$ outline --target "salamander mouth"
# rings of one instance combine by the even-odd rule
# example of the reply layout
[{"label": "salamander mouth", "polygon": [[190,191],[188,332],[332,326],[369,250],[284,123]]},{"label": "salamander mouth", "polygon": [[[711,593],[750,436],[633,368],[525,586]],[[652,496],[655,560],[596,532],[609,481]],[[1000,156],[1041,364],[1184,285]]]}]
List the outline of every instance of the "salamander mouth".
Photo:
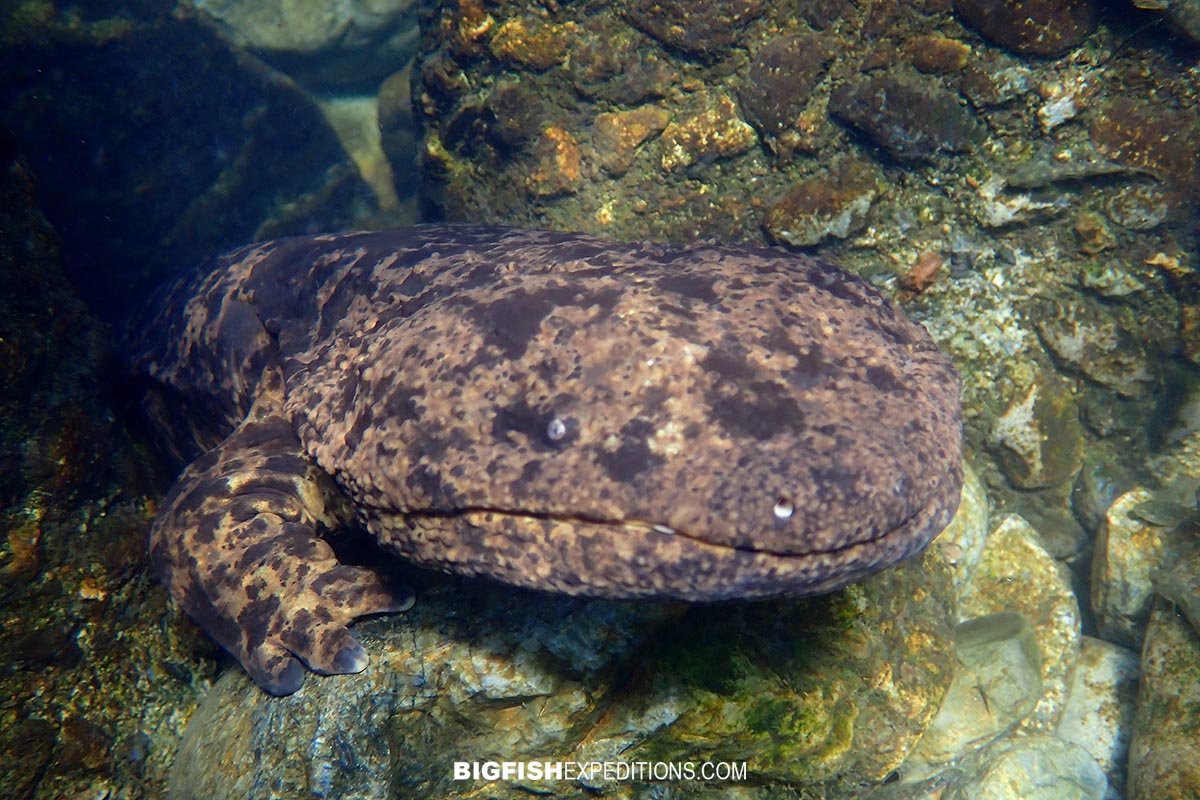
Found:
[{"label": "salamander mouth", "polygon": [[618,519],[516,508],[469,507],[381,513],[365,520],[382,544],[402,557],[426,566],[467,575],[485,576],[516,586],[598,598],[705,602],[819,594],[834,590],[896,564],[920,551],[944,526],[953,510],[939,493],[907,519],[898,521],[867,540],[834,542],[833,547],[783,550],[740,546],[729,542],[710,541],[692,532],[645,519]]},{"label": "salamander mouth", "polygon": [[801,548],[786,550],[732,544],[705,538],[692,532],[672,527],[662,523],[638,519],[613,519],[583,514],[478,506],[451,509],[427,509],[412,513],[411,516],[447,520],[475,515],[485,515],[554,523],[570,526],[597,527],[630,534],[659,536],[667,538],[678,537],[704,547],[782,559],[806,559],[837,553],[886,541],[909,530],[915,520],[925,514],[928,506],[919,507],[913,513],[870,537],[825,548]]}]

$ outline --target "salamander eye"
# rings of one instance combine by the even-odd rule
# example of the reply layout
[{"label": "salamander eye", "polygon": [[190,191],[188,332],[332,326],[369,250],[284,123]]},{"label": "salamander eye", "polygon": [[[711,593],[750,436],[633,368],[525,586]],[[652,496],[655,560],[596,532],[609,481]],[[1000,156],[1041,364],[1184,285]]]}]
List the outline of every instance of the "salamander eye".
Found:
[{"label": "salamander eye", "polygon": [[794,507],[790,500],[781,496],[775,504],[772,510],[776,519],[783,520],[789,519],[794,514]]},{"label": "salamander eye", "polygon": [[568,416],[560,416],[556,414],[548,421],[542,435],[546,444],[555,447],[564,447],[570,444],[577,438],[580,431],[580,423]]}]

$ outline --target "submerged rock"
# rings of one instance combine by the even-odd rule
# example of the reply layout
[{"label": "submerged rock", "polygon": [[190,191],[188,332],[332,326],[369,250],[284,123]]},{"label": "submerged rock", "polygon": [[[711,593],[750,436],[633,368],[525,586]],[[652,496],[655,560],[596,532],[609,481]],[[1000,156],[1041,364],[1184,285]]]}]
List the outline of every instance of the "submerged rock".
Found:
[{"label": "submerged rock", "polygon": [[1104,773],[1083,747],[1045,734],[1015,739],[995,756],[975,766],[958,786],[942,795],[942,800],[1079,800],[1104,800],[1108,787]]},{"label": "submerged rock", "polygon": [[1080,656],[1071,683],[1065,712],[1057,732],[1060,737],[1084,747],[1105,772],[1112,792],[1109,796],[1124,797],[1126,762],[1139,676],[1138,653],[1096,638],[1084,636]]},{"label": "submerged rock", "polygon": [[745,28],[746,24],[762,14],[768,5],[767,0],[712,0],[699,4],[686,0],[626,0],[624,12],[633,24],[665,45],[706,57],[715,57],[723,54]]},{"label": "submerged rock", "polygon": [[38,201],[62,238],[66,275],[97,312],[113,322],[157,279],[191,267],[216,252],[256,239],[345,226],[374,206],[369,190],[315,103],[294,84],[230,45],[208,24],[183,14],[148,22],[97,26],[76,41],[34,27],[24,32],[28,39],[0,51],[0,123],[10,132],[38,177]]},{"label": "submerged rock", "polygon": [[268,788],[278,797],[369,795],[387,786],[428,797],[526,798],[531,793],[578,797],[585,787],[602,792],[616,785],[600,777],[572,781],[497,780],[452,781],[451,765],[459,761],[745,761],[752,781],[769,789],[881,781],[900,764],[934,715],[951,681],[953,653],[950,572],[933,552],[834,595],[805,601],[784,600],[729,606],[642,605],[554,598],[487,585],[464,583],[427,590],[411,613],[357,627],[375,657],[366,674],[310,680],[292,697],[269,698],[235,669],[222,676],[191,723],[172,779],[176,798],[244,796]]},{"label": "submerged rock", "polygon": [[1150,362],[1144,349],[1130,334],[1112,309],[1088,298],[1072,298],[1059,301],[1048,300],[1038,304],[1034,324],[1042,342],[1060,363],[1073,371],[1126,397],[1136,397],[1147,391],[1154,379]]},{"label": "submerged rock", "polygon": [[733,100],[725,94],[704,95],[697,105],[679,114],[662,132],[662,151],[661,164],[664,170],[672,171],[696,164],[743,153],[755,145],[757,141],[754,129],[739,116]]},{"label": "submerged rock", "polygon": [[194,0],[195,7],[215,20],[217,24],[235,43],[310,85],[369,87],[403,67],[417,51],[419,36],[417,21],[420,4],[411,0],[341,0],[332,3],[325,0]]},{"label": "submerged rock", "polygon": [[1147,520],[1140,509],[1152,506],[1155,495],[1141,488],[1121,494],[1109,509],[1096,541],[1091,570],[1091,603],[1100,635],[1107,640],[1135,648],[1141,646],[1144,629],[1155,595],[1154,576],[1158,570],[1179,557],[1184,543],[1166,527]]},{"label": "submerged rock", "polygon": [[1042,372],[1031,384],[1015,394],[1006,410],[993,425],[991,439],[999,463],[1012,484],[1021,489],[1043,488],[1058,485],[1073,478],[1082,464],[1083,450],[1083,434],[1077,407],[1067,382]]},{"label": "submerged rock", "polygon": [[973,580],[959,595],[959,619],[982,617],[1001,612],[1014,612],[1024,615],[1033,626],[1041,658],[1042,690],[1034,709],[1021,723],[1023,730],[1030,731],[1052,731],[1062,716],[1070,677],[1078,657],[1081,637],[1079,603],[1057,561],[1047,552],[1037,531],[1019,515],[1010,514],[1001,518],[992,530]]},{"label": "submerged rock", "polygon": [[799,181],[791,186],[767,209],[762,227],[772,241],[798,247],[815,245],[831,237],[844,239],[858,232],[865,226],[867,215],[878,192],[875,177],[866,168],[852,165],[833,169],[825,174]]},{"label": "submerged rock", "polygon": [[1082,43],[1095,28],[1096,10],[1094,0],[956,0],[955,8],[964,19],[988,38],[1020,54],[1048,57],[1059,56]]},{"label": "submerged rock", "polygon": [[1141,679],[1129,755],[1128,798],[1132,800],[1191,800],[1200,795],[1200,731],[1196,723],[1200,716],[1200,637],[1169,601],[1159,598],[1150,617],[1141,662]]},{"label": "submerged rock", "polygon": [[926,776],[948,766],[972,751],[979,749],[1015,728],[1034,708],[1042,691],[1041,658],[1034,629],[1026,617],[1018,613],[1002,612],[962,622],[955,632],[957,665],[954,680],[942,707],[904,767],[906,780]]},{"label": "submerged rock", "polygon": [[808,105],[815,87],[822,78],[833,55],[829,47],[818,37],[801,35],[787,36],[781,35],[770,39],[755,53],[739,91],[739,99],[747,119],[766,140],[773,141],[786,137]]},{"label": "submerged rock", "polygon": [[830,111],[834,116],[860,130],[898,160],[905,161],[927,160],[942,152],[962,152],[968,150],[980,131],[970,112],[959,100],[957,96],[931,79],[883,75],[855,83],[845,84],[834,91],[830,99]]}]

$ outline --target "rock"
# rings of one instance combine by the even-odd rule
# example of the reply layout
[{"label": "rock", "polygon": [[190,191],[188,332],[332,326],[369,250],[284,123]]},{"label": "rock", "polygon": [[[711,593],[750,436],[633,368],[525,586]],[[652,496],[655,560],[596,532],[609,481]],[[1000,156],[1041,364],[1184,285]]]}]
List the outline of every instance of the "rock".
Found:
[{"label": "rock", "polygon": [[617,176],[626,174],[644,143],[661,132],[670,120],[670,113],[658,106],[646,105],[635,109],[599,114],[594,121],[592,132],[592,143],[601,166],[610,173]]},{"label": "rock", "polygon": [[1200,795],[1200,730],[1195,723],[1200,717],[1200,639],[1196,632],[1168,601],[1159,598],[1149,619],[1141,661],[1141,679],[1129,753],[1127,797],[1131,800],[1193,800]]},{"label": "rock", "polygon": [[[496,84],[477,113],[477,120],[466,124],[462,133],[461,147],[466,150],[479,147],[474,138],[480,128],[495,148],[503,152],[520,150],[537,141],[548,127],[545,101],[533,91],[519,82],[502,82]],[[453,121],[448,132],[449,142],[459,138]],[[472,112],[464,111],[465,118],[469,119]]]},{"label": "rock", "polygon": [[857,82],[844,84],[833,92],[830,98],[830,114],[861,131],[898,161],[926,161],[941,152],[963,152],[969,149],[979,134],[979,129],[971,114],[959,101],[957,96],[930,79],[884,75]]},{"label": "rock", "polygon": [[671,60],[656,48],[647,47],[644,38],[626,26],[617,29],[592,22],[597,28],[575,43],[566,66],[573,90],[584,96],[602,101],[606,104],[636,106],[665,96],[674,78]]},{"label": "rock", "polygon": [[1066,154],[1056,149],[1042,149],[1035,151],[1033,155],[1012,165],[1005,176],[1005,183],[1009,188],[1024,189],[1044,188],[1059,183],[1076,182],[1113,175],[1135,175],[1136,171],[1127,166],[1113,162],[1093,147],[1082,145]]},{"label": "rock", "polygon": [[1076,118],[1080,112],[1087,108],[1089,100],[1098,90],[1097,81],[1089,74],[1082,74],[1064,80],[1045,83],[1038,88],[1044,102],[1038,110],[1038,119],[1043,130],[1049,132],[1066,122]]},{"label": "rock", "polygon": [[[36,38],[0,53],[0,120],[27,155],[38,176],[38,193],[44,212],[61,234],[68,277],[101,315],[118,319],[156,283],[231,247],[274,236],[348,227],[373,208],[372,196],[315,103],[294,84],[229,46],[209,25],[186,17],[112,28],[114,35],[104,41],[71,43]],[[42,67],[49,62],[67,73],[89,76],[87,80],[64,80]]]},{"label": "rock", "polygon": [[255,53],[276,67],[310,86],[370,89],[388,75],[404,67],[417,51],[419,36],[417,21],[418,4],[411,0],[237,0],[196,0],[195,7],[213,18],[224,32],[237,44]]},{"label": "rock", "polygon": [[1018,488],[1029,489],[1056,486],[1072,479],[1082,464],[1083,436],[1077,407],[1067,382],[1043,371],[1039,373],[1030,385],[1017,391],[1004,413],[997,418],[992,428],[990,442],[995,449],[997,459],[1009,481]]},{"label": "rock", "polygon": [[1084,464],[1078,473],[1072,490],[1071,503],[1072,510],[1089,532],[1095,533],[1104,521],[1106,513],[1118,496],[1132,488],[1133,477],[1128,476],[1118,465],[1116,452],[1089,447],[1084,459]]},{"label": "rock", "polygon": [[964,67],[960,82],[960,90],[976,108],[983,108],[1002,105],[1026,94],[1033,89],[1033,73],[1028,66],[1000,56],[980,56]]},{"label": "rock", "polygon": [[1132,338],[1115,316],[1114,311],[1087,298],[1082,297],[1069,301],[1045,301],[1039,304],[1033,322],[1042,342],[1058,361],[1072,370],[1127,397],[1136,397],[1146,392],[1154,380],[1146,353]]},{"label": "rock", "polygon": [[1155,592],[1151,577],[1162,565],[1178,557],[1179,545],[1164,528],[1146,521],[1138,515],[1138,507],[1154,499],[1148,490],[1138,488],[1122,494],[1108,510],[1097,539],[1092,561],[1091,604],[1100,636],[1112,642],[1139,649]]},{"label": "rock", "polygon": [[1096,10],[1094,0],[955,0],[955,8],[964,19],[989,39],[1020,54],[1047,57],[1059,56],[1081,44],[1094,30],[1096,22]]},{"label": "rock", "polygon": [[1030,714],[1042,693],[1041,658],[1034,631],[1028,619],[1019,613],[1002,612],[960,623],[955,634],[957,664],[954,681],[940,710],[903,768],[905,782],[929,777],[1007,733]]},{"label": "rock", "polygon": [[1126,268],[1120,261],[1108,258],[1085,261],[1080,268],[1079,281],[1081,286],[1094,292],[1102,297],[1111,298],[1126,297],[1145,290],[1146,286],[1141,279]]},{"label": "rock", "polygon": [[[316,101],[324,117],[337,135],[345,152],[353,161],[364,181],[374,193],[375,203],[383,214],[395,213],[399,207],[399,199],[396,189],[391,163],[383,149],[377,96],[373,94],[363,95],[340,95],[317,97]],[[416,159],[414,151],[410,156],[410,160]]]},{"label": "rock", "polygon": [[870,171],[858,165],[843,162],[823,175],[799,181],[788,188],[782,196],[769,206],[764,217],[763,228],[772,241],[798,247],[815,245],[830,237],[847,238],[863,228],[872,203],[878,192],[875,177]]},{"label": "rock", "polygon": [[824,31],[855,6],[854,0],[796,0],[795,5],[800,16],[815,30]]},{"label": "rock", "polygon": [[381,85],[378,94],[378,120],[383,151],[392,168],[394,185],[398,198],[402,202],[414,198],[419,186],[417,159],[419,133],[412,111],[411,82],[411,66],[388,77]]},{"label": "rock", "polygon": [[1108,788],[1104,773],[1083,747],[1046,735],[1035,735],[1012,740],[1009,746],[974,768],[956,785],[942,796],[941,800],[1104,800]]},{"label": "rock", "polygon": [[1200,3],[1195,0],[1169,0],[1165,15],[1170,26],[1176,31],[1189,39],[1194,43],[1200,44]]},{"label": "rock", "polygon": [[951,74],[961,71],[966,65],[972,54],[969,46],[957,40],[937,35],[921,35],[913,38],[909,43],[907,49],[914,66],[922,73]]},{"label": "rock", "polygon": [[1157,178],[1174,200],[1196,196],[1200,178],[1200,160],[1195,156],[1200,149],[1200,119],[1194,109],[1178,111],[1157,103],[1121,96],[1098,108],[1089,131],[1092,142],[1106,157],[1125,165],[1145,171]]},{"label": "rock", "polygon": [[576,191],[581,179],[581,151],[573,135],[560,126],[550,125],[543,129],[533,146],[533,171],[526,179],[526,187],[529,192],[540,197],[547,197]]},{"label": "rock", "polygon": [[794,133],[793,129],[810,102],[814,88],[824,75],[834,54],[821,38],[809,35],[780,35],[772,38],[759,48],[753,57],[739,91],[738,96],[746,118],[765,140],[773,142]]},{"label": "rock", "polygon": [[1076,217],[1074,228],[1080,251],[1090,256],[1112,248],[1116,245],[1116,240],[1103,217],[1095,212],[1084,211]]},{"label": "rock", "polygon": [[727,94],[716,94],[703,96],[700,103],[689,112],[680,113],[663,131],[661,164],[664,170],[671,171],[681,169],[695,164],[742,153],[753,147],[758,142],[754,129],[738,116],[735,104]]},{"label": "rock", "polygon": [[1057,731],[1059,737],[1084,748],[1106,774],[1112,798],[1125,797],[1125,768],[1139,676],[1138,653],[1087,635],[1082,640],[1080,655],[1070,686],[1065,711]]},{"label": "rock", "polygon": [[1117,190],[1108,200],[1105,205],[1105,212],[1112,221],[1130,230],[1141,231],[1151,230],[1166,220],[1171,210],[1171,205],[1168,197],[1160,188],[1151,182],[1132,183]]},{"label": "rock", "polygon": [[1028,193],[1018,193],[1006,191],[1006,180],[1000,176],[994,175],[979,185],[973,211],[978,222],[984,227],[996,229],[1031,222],[1043,217],[1053,217],[1063,212],[1069,204],[1061,199],[1041,200]]},{"label": "rock", "polygon": [[1078,657],[1080,642],[1080,618],[1077,600],[1062,570],[1041,544],[1039,534],[1020,516],[1010,514],[1001,518],[989,536],[981,561],[970,584],[959,594],[959,618],[965,620],[1005,611],[1023,614],[1033,625],[1041,655],[1042,693],[1034,710],[1020,725],[1026,731],[1052,731],[1062,716],[1070,674]]},{"label": "rock", "polygon": [[[191,723],[172,778],[176,798],[241,796],[268,786],[277,797],[368,796],[393,786],[424,797],[528,798],[529,793],[557,792],[554,781],[452,781],[453,761],[745,761],[753,781],[788,793],[835,783],[881,782],[907,755],[939,706],[952,678],[953,640],[949,573],[936,554],[927,555],[824,598],[712,606],[588,602],[463,581],[423,591],[412,612],[356,626],[373,662],[363,674],[310,680],[293,696],[270,699],[235,669],[221,678]],[[610,792],[616,785],[602,777],[586,783],[595,792]]]},{"label": "rock", "polygon": [[634,25],[665,45],[707,58],[716,58],[723,54],[750,22],[762,14],[767,4],[766,0],[713,0],[700,4],[685,0],[624,0],[624,13]]},{"label": "rock", "polygon": [[[1166,564],[1152,577],[1156,593],[1173,604],[1176,609],[1192,626],[1200,636],[1200,549],[1192,549],[1173,563]],[[1186,523],[1193,532],[1200,529],[1200,512],[1192,512]]]},{"label": "rock", "polygon": [[186,716],[194,708],[208,673],[196,657],[195,637],[167,612],[168,598],[148,574],[145,551],[150,501],[167,478],[115,412],[109,400],[123,376],[111,329],[86,310],[63,273],[60,238],[35,203],[35,174],[14,154],[11,139],[6,139],[0,160],[0,464],[0,605],[4,608],[0,634],[0,763],[4,763],[0,797],[70,798],[126,795],[131,798],[164,796],[166,775]]},{"label": "rock", "polygon": [[520,66],[528,66],[536,70],[545,70],[566,60],[568,53],[568,43],[578,35],[578,27],[572,20],[562,24],[546,22],[530,15],[508,19],[496,29],[490,41],[490,51],[497,60]]}]

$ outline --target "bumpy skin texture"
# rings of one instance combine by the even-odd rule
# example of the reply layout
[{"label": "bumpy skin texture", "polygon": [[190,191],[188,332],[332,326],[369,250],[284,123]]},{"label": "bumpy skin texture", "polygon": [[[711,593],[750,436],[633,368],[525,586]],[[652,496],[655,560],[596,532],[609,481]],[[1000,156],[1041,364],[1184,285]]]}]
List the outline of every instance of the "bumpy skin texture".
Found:
[{"label": "bumpy skin texture", "polygon": [[419,563],[532,588],[601,597],[711,600],[828,592],[920,551],[952,519],[962,486],[958,376],[925,332],[867,284],[829,265],[783,251],[702,244],[683,248],[619,244],[581,235],[472,226],[427,226],[392,231],[294,238],[254,245],[227,255],[175,298],[152,328],[160,342],[141,359],[142,368],[185,400],[186,418],[164,419],[214,447],[186,470],[166,499],[151,536],[154,561],[179,604],[236,656],[260,685],[274,693],[294,692],[305,676],[295,656],[320,673],[358,672],[368,659],[345,625],[358,615],[407,607],[412,596],[387,589],[370,571],[339,565],[319,533],[353,518],[388,548]]}]

